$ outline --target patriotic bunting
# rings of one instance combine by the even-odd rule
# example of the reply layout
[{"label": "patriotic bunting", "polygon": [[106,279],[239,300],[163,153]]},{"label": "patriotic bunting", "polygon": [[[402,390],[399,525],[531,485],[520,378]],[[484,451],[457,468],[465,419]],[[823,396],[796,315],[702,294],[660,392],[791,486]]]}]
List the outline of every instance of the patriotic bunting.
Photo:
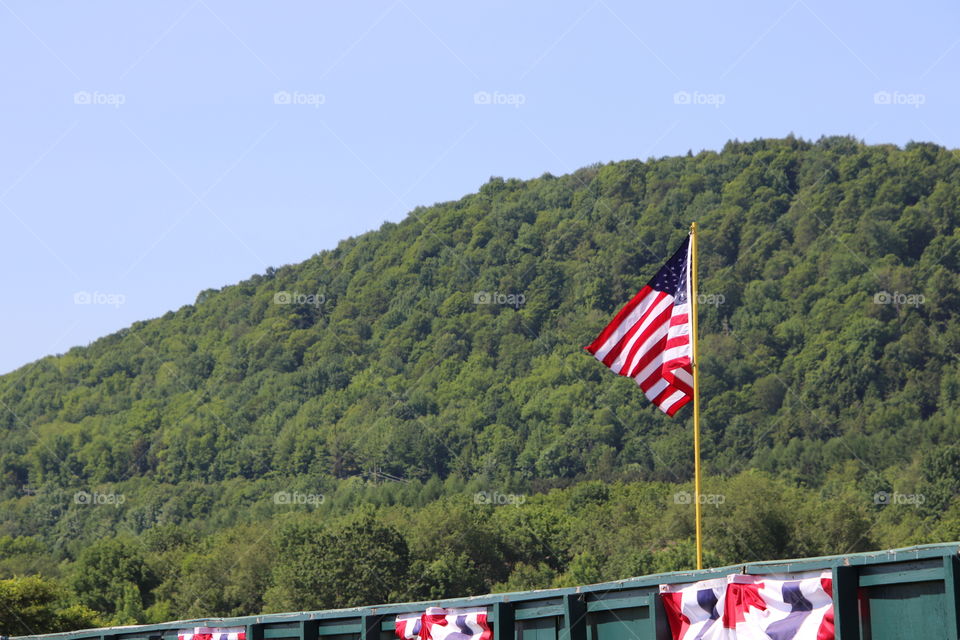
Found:
[{"label": "patriotic bunting", "polygon": [[398,616],[395,623],[395,629],[396,635],[399,640],[413,640],[419,637],[422,626],[421,619],[423,614],[410,614]]},{"label": "patriotic bunting", "polygon": [[430,607],[422,615],[408,614],[397,616],[395,624],[396,637],[400,640],[493,640],[493,632],[488,622],[485,608],[450,609]]},{"label": "patriotic bunting", "polygon": [[682,585],[660,585],[661,597],[670,627],[673,640],[834,640],[834,632],[831,573],[827,571],[784,576],[734,575],[723,578]]},{"label": "patriotic bunting", "polygon": [[197,627],[192,629],[178,632],[178,640],[246,640],[246,631],[245,627],[226,627],[222,628],[206,627]]},{"label": "patriotic bunting", "polygon": [[713,579],[688,585],[660,585],[661,597],[674,640],[714,640],[727,637],[722,634],[722,616],[727,584],[727,578]]}]

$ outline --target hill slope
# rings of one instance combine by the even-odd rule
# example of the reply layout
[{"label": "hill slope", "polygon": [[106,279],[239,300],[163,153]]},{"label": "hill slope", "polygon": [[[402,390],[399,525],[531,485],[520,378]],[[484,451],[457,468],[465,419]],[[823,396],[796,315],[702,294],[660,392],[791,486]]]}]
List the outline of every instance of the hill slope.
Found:
[{"label": "hill slope", "polygon": [[[414,210],[404,221],[341,243],[336,249],[217,291],[201,291],[195,304],[0,377],[0,471],[3,475],[0,543],[20,546],[2,570],[68,575],[86,540],[178,527],[205,534],[270,518],[289,505],[262,499],[280,491],[342,514],[367,501],[429,510],[432,499],[465,491],[512,491],[513,497],[581,483],[556,495],[574,505],[606,503],[611,496],[591,480],[635,482],[668,496],[692,475],[689,410],[669,420],[649,405],[632,382],[612,375],[581,350],[679,244],[691,219],[701,224],[701,342],[705,462],[708,473],[747,485],[759,478],[823,496],[855,486],[865,503],[849,506],[869,524],[873,496],[912,488],[925,496],[913,515],[936,524],[960,487],[956,450],[960,378],[956,359],[960,308],[960,158],[937,145],[867,146],[846,137],[811,143],[791,138],[728,144],[722,152],[610,164],[524,182],[495,178],[459,201]],[[519,542],[500,555],[506,568],[487,574],[476,557],[470,560],[478,591],[512,575],[515,587],[557,580],[584,551],[572,538],[541,568]],[[879,538],[867,525],[846,532],[846,544],[905,543],[917,529],[897,516]],[[751,540],[729,550],[733,561],[790,551],[826,552],[826,541],[776,549]],[[635,559],[606,567],[583,558],[574,579],[669,566]],[[129,579],[143,598],[136,606],[180,602],[146,579]],[[431,573],[417,593],[453,595],[458,591]],[[275,596],[276,606],[310,604],[307,587]],[[89,605],[112,613],[137,598],[121,593]],[[690,530],[680,526],[659,537],[659,545],[686,540]],[[24,540],[39,540],[53,551],[34,551]],[[195,612],[230,612],[233,605],[210,606]],[[214,544],[218,554],[244,536]],[[829,521],[832,506],[813,509]],[[112,510],[82,508],[109,502]],[[143,618],[131,604],[129,619]]]}]

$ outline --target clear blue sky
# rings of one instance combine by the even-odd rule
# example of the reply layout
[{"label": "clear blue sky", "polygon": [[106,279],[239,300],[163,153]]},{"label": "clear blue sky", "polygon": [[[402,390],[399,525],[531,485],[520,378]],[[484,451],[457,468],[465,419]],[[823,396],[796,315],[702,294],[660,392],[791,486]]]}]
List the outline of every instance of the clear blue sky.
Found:
[{"label": "clear blue sky", "polygon": [[349,237],[401,219],[413,206],[458,198],[495,175],[525,178],[564,173],[591,163],[719,148],[730,138],[851,134],[872,143],[928,140],[953,148],[960,146],[960,9],[955,2],[840,3],[823,0],[644,2],[601,0],[594,2],[431,2],[378,0],[369,2],[170,0],[162,2],[0,0],[0,195],[2,294],[0,373],[194,301],[199,290],[231,284],[273,266],[298,262]]}]

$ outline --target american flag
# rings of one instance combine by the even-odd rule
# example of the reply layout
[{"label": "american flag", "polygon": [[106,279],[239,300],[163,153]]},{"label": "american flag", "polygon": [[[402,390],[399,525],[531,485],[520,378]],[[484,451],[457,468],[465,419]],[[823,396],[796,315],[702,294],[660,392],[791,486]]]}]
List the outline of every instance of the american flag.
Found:
[{"label": "american flag", "polygon": [[617,314],[612,321],[586,349],[605,365],[619,375],[634,378],[647,397],[667,415],[672,416],[693,398],[690,289],[690,238],[688,237],[677,251],[657,273]]}]

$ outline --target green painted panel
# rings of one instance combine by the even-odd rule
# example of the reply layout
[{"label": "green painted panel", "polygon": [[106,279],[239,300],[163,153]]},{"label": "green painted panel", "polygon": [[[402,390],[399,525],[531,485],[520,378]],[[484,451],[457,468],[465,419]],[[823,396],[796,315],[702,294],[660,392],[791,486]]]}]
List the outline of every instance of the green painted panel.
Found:
[{"label": "green painted panel", "polygon": [[563,615],[564,611],[562,604],[555,605],[535,606],[534,607],[516,608],[514,614],[516,620],[526,620],[538,618],[554,617]]},{"label": "green painted panel", "polygon": [[288,623],[277,625],[263,625],[263,638],[266,640],[278,640],[288,638],[299,639],[300,634],[299,623]]},{"label": "green painted panel", "polygon": [[558,634],[559,620],[557,616],[523,620],[519,620],[515,623],[516,635],[516,640],[557,640]]},{"label": "green painted panel", "polygon": [[321,640],[360,640],[360,633],[334,634],[329,635],[323,634],[321,630]]},{"label": "green painted panel", "polygon": [[649,607],[622,608],[606,611],[600,611],[588,614],[587,623],[587,640],[655,640],[655,630]]},{"label": "green painted panel", "polygon": [[591,612],[650,606],[653,601],[657,596],[650,594],[642,594],[644,595],[623,596],[625,597],[595,599],[587,602],[587,611]]},{"label": "green painted panel", "polygon": [[914,638],[926,640],[951,640],[944,623],[948,614],[953,615],[953,602],[947,603],[942,582],[922,582],[914,583],[885,585],[865,589],[869,601],[868,610],[862,622],[862,639],[867,640],[900,640],[908,638]]},{"label": "green painted panel", "polygon": [[360,622],[355,618],[350,620],[337,623],[321,623],[318,627],[318,634],[326,640],[330,638],[338,638],[341,636],[357,639],[360,634]]},{"label": "green painted panel", "polygon": [[910,571],[905,571],[882,573],[870,575],[862,575],[859,580],[860,586],[868,587],[889,584],[916,582],[924,582],[944,579],[945,574],[942,568],[933,568]]}]

